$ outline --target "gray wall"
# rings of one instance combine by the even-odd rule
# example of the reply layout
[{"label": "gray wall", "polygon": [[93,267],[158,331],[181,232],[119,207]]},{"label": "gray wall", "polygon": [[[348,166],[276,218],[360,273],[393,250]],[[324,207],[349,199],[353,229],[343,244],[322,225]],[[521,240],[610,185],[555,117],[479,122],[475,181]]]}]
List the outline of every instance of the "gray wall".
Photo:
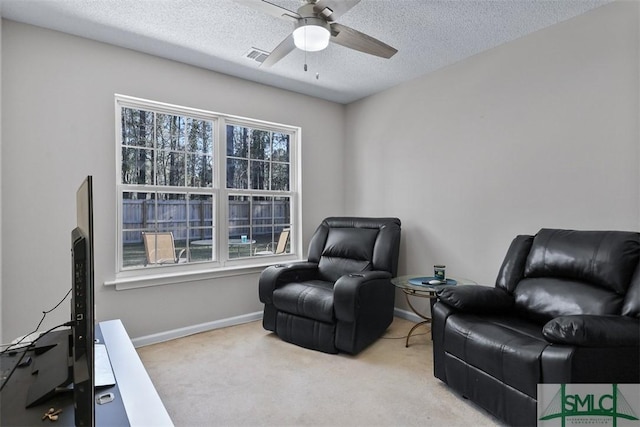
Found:
[{"label": "gray wall", "polygon": [[[3,301],[2,294],[3,296],[2,287],[2,244],[0,244],[0,343],[4,343],[2,314]],[[2,98],[2,19],[0,19],[0,101]],[[0,190],[2,187],[2,132],[0,131]],[[2,235],[2,202],[1,191],[0,194],[0,242]],[[2,129],[2,102],[0,102],[0,130]]]},{"label": "gray wall", "polygon": [[347,132],[346,207],[349,214],[395,215],[403,220],[400,274],[432,273],[433,263],[446,263],[448,273],[492,285],[505,253],[515,234],[535,234],[541,227],[640,230],[639,75],[638,2],[619,2],[596,9],[586,14],[467,59],[452,66],[352,104],[347,107]]},{"label": "gray wall", "polygon": [[[3,296],[2,315],[5,337],[14,337],[34,329],[43,311],[52,307],[70,287],[70,231],[75,225],[75,190],[87,174],[94,175],[96,291],[96,311],[98,320],[121,318],[130,335],[137,337],[260,311],[256,274],[221,279],[122,291],[101,285],[115,277],[115,244],[116,204],[114,92],[170,103],[293,125],[302,127],[304,247],[322,217],[344,213],[343,177],[344,127],[344,106],[219,74],[167,60],[65,34],[5,20],[3,24],[2,50],[3,80],[2,109],[5,113],[2,125],[2,207]],[[69,320],[69,305],[65,303],[46,323],[52,326]]]},{"label": "gray wall", "polygon": [[[429,273],[433,263],[447,263],[449,273],[492,284],[510,240],[518,233],[534,233],[541,227],[640,229],[640,197],[638,4],[634,2],[614,3],[345,107],[127,50],[9,21],[2,22],[2,50],[2,323],[5,338],[28,332],[46,309],[66,293],[70,282],[69,233],[74,224],[74,191],[85,175],[94,174],[96,199],[96,247],[97,311],[99,319],[122,318],[132,338],[258,311],[257,275],[125,291],[99,286],[114,277],[115,169],[113,94],[118,93],[300,126],[303,130],[304,245],[322,217],[333,214],[394,215],[403,219],[400,273]],[[50,321],[51,325],[68,320],[66,307]]]}]

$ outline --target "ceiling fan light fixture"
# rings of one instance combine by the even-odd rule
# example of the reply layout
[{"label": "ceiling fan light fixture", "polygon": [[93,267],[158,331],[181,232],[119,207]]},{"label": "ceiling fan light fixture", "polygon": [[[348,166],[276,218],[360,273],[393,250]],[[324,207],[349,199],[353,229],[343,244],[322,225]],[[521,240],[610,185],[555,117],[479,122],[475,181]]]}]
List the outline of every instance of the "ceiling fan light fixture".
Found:
[{"label": "ceiling fan light fixture", "polygon": [[323,50],[328,46],[331,34],[329,29],[329,25],[323,20],[315,18],[303,18],[293,32],[294,45],[301,50],[312,52]]}]

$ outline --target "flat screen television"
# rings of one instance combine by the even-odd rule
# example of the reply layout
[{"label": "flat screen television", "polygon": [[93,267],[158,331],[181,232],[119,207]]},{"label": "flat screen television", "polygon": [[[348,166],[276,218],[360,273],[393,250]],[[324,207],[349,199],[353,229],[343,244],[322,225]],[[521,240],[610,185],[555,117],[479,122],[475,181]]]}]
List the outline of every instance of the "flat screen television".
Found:
[{"label": "flat screen television", "polygon": [[72,343],[71,348],[75,422],[75,426],[95,426],[94,388],[95,390],[94,369],[95,358],[94,353],[95,332],[94,303],[93,199],[92,176],[88,176],[77,190],[76,197],[76,226],[72,231],[72,282],[71,320],[76,322],[72,329]]},{"label": "flat screen television", "polygon": [[72,287],[70,332],[66,334],[62,334],[56,343],[44,345],[39,349],[37,342],[35,350],[37,371],[34,379],[28,391],[26,404],[27,408],[43,403],[57,393],[72,390],[74,406],[74,420],[76,426],[95,426],[94,392],[95,388],[94,368],[95,358],[94,346],[95,340],[94,296],[93,217],[93,198],[92,177],[88,176],[82,183],[76,193],[76,226],[71,233]]}]

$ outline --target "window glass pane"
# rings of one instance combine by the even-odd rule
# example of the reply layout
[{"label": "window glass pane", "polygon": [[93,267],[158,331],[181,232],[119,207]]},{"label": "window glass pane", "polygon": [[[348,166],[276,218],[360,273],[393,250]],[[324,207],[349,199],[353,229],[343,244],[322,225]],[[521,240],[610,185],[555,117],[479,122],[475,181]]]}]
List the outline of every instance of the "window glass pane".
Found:
[{"label": "window glass pane", "polygon": [[211,153],[212,149],[212,143],[213,139],[212,134],[212,122],[190,118],[185,118],[186,132],[186,137],[187,137],[185,149],[190,152]]},{"label": "window glass pane", "polygon": [[266,131],[262,130],[252,129],[250,141],[251,145],[251,150],[250,157],[253,159],[269,160],[271,157],[271,132]]},{"label": "window glass pane", "polygon": [[290,227],[292,222],[291,221],[291,198],[287,197],[274,197],[274,224],[279,225],[286,227]]},{"label": "window glass pane", "polygon": [[228,207],[229,211],[228,220],[228,250],[229,258],[237,258],[250,256],[253,244],[250,226],[250,198],[246,196],[235,196],[231,195],[229,199]]},{"label": "window glass pane", "polygon": [[146,147],[150,148],[153,147],[153,123],[154,113],[142,110],[127,108],[122,108],[121,122],[122,134],[122,144],[132,146]]},{"label": "window glass pane", "polygon": [[[202,227],[210,229],[213,225],[213,196],[209,195],[191,194],[189,197],[189,228]],[[211,238],[210,231],[207,236],[199,236],[199,238]]]},{"label": "window glass pane", "polygon": [[152,158],[153,154],[153,150],[132,148],[122,148],[121,179],[123,184],[152,184],[153,168]]},{"label": "window glass pane", "polygon": [[272,252],[277,254],[281,253],[285,254],[287,253],[291,253],[291,225],[281,226],[274,226],[274,234],[275,238],[272,247]]},{"label": "window glass pane", "polygon": [[214,134],[213,127],[213,122],[209,121],[204,121],[202,127],[201,142],[199,142],[199,147],[201,144],[201,151],[207,153],[213,153]]},{"label": "window glass pane", "polygon": [[190,246],[207,246],[211,247],[214,242],[214,236],[215,232],[213,228],[209,227],[190,227],[189,230],[189,242]]},{"label": "window glass pane", "polygon": [[150,231],[148,227],[155,227],[155,193],[151,192],[123,192],[122,197],[122,220],[123,228],[122,232],[123,252],[123,267],[140,266],[144,265],[146,258],[142,236],[142,231]]},{"label": "window glass pane", "polygon": [[247,158],[248,156],[248,143],[250,134],[250,130],[246,127],[227,125],[227,156]]},{"label": "window glass pane", "polygon": [[157,227],[158,231],[174,231],[174,239],[179,240],[186,240],[187,218],[187,198],[185,194],[167,193],[158,193],[157,208]]},{"label": "window glass pane", "polygon": [[185,186],[185,153],[167,151],[156,151],[156,185],[181,186]]},{"label": "window glass pane", "polygon": [[281,133],[273,132],[273,151],[272,160],[277,161],[289,162],[289,135]]},{"label": "window glass pane", "polygon": [[189,214],[188,218],[189,238],[189,242],[190,262],[197,262],[210,261],[215,259],[215,239],[213,225],[214,224],[213,217],[214,211],[213,196],[204,194],[190,194],[188,198],[189,201],[188,206]]},{"label": "window glass pane", "polygon": [[[248,229],[250,221],[249,215],[250,207],[249,196],[230,195],[228,201],[228,224],[229,228],[246,227],[244,232],[248,234]],[[229,233],[230,237],[240,237],[240,232],[236,230],[237,235]]]},{"label": "window glass pane", "polygon": [[251,236],[251,230],[249,226],[235,227],[229,227],[229,234],[228,234],[230,245],[237,245],[241,243],[247,243]]},{"label": "window glass pane", "polygon": [[289,176],[290,171],[289,164],[283,163],[272,163],[272,174],[271,189],[281,191],[290,191],[290,174]]},{"label": "window glass pane", "polygon": [[[167,193],[158,193],[156,206],[157,218],[155,229],[160,232],[171,232],[173,236],[175,249],[175,260],[181,258],[186,261],[187,259],[187,238],[188,234],[187,223],[187,199],[185,194]],[[164,262],[163,265],[170,264],[175,264],[175,262]]]},{"label": "window glass pane", "polygon": [[251,212],[252,234],[253,238],[256,242],[256,251],[269,251],[274,240],[273,217],[273,197],[265,196],[253,196],[251,200]]},{"label": "window glass pane", "polygon": [[[164,224],[161,231],[171,231],[174,237],[175,255],[175,260],[179,262],[184,262],[188,261],[187,242],[187,238],[188,232],[186,227],[182,227],[174,226],[170,228],[169,224]],[[177,263],[175,262],[169,262],[168,265]]]},{"label": "window glass pane", "polygon": [[290,231],[291,227],[290,220],[290,198],[286,197],[276,197],[254,196],[252,199],[252,223],[253,237],[255,241],[255,248],[252,255],[259,256],[290,253]]},{"label": "window glass pane", "polygon": [[123,267],[127,267],[144,266],[146,263],[146,257],[145,248],[142,237],[142,232],[146,230],[142,230],[138,231],[123,231]]},{"label": "window glass pane", "polygon": [[270,175],[269,171],[270,167],[270,163],[265,161],[250,161],[251,169],[250,173],[251,179],[251,189],[269,190],[269,181]]},{"label": "window glass pane", "polygon": [[185,141],[186,119],[180,116],[163,114],[156,114],[156,145],[158,149],[185,150]]},{"label": "window glass pane", "polygon": [[[155,212],[155,193],[151,192],[123,192],[122,209],[122,222],[124,230],[141,230],[149,228],[149,226],[154,226],[156,217]],[[136,239],[141,236],[131,235]],[[125,239],[127,242],[129,239]]]},{"label": "window glass pane", "polygon": [[263,196],[252,196],[251,216],[252,215],[251,221],[254,230],[254,234],[272,233],[273,217],[273,197]]},{"label": "window glass pane", "polygon": [[187,185],[191,187],[212,187],[213,183],[212,156],[189,154],[187,157],[186,169]]},{"label": "window glass pane", "polygon": [[229,228],[228,251],[228,255],[230,259],[247,257],[251,256],[254,251],[255,240],[251,239],[250,228],[248,227],[235,227]]},{"label": "window glass pane", "polygon": [[255,228],[254,233],[256,243],[255,244],[255,249],[253,255],[260,256],[269,255],[274,253],[278,238],[278,234],[275,234],[273,226],[261,226]]},{"label": "window glass pane", "polygon": [[210,261],[216,259],[215,254],[215,239],[214,230],[211,228],[189,228],[189,258],[190,262],[201,262]]},{"label": "window glass pane", "polygon": [[232,159],[227,159],[227,188],[240,189],[248,189],[248,160]]}]

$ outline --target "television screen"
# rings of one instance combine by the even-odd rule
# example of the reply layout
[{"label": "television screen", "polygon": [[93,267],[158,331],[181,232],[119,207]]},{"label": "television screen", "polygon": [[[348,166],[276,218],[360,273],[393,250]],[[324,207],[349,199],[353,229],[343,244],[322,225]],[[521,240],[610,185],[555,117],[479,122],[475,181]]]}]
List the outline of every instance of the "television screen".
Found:
[{"label": "television screen", "polygon": [[[3,351],[0,365],[4,378],[0,387],[2,407],[0,414],[0,425],[34,425],[33,420],[44,420],[51,411],[55,412],[49,420],[60,420],[65,426],[70,422],[77,426],[95,426],[95,352],[94,345],[95,339],[94,294],[93,198],[92,177],[88,176],[76,191],[76,226],[71,232],[71,244],[72,272],[70,321],[39,334],[35,341],[9,352]],[[57,412],[51,409],[43,415],[41,411],[44,404],[48,408],[58,408]],[[70,405],[73,394],[73,412],[61,409]],[[62,326],[70,326],[70,329],[55,331]],[[116,383],[114,378],[108,385],[112,386]],[[107,356],[106,364],[110,368]]]},{"label": "television screen", "polygon": [[72,329],[72,366],[75,422],[75,426],[95,426],[94,385],[94,286],[93,233],[93,198],[92,177],[88,176],[77,190],[76,197],[77,218],[76,227],[72,232],[72,294],[71,309],[72,321],[76,322]]}]

